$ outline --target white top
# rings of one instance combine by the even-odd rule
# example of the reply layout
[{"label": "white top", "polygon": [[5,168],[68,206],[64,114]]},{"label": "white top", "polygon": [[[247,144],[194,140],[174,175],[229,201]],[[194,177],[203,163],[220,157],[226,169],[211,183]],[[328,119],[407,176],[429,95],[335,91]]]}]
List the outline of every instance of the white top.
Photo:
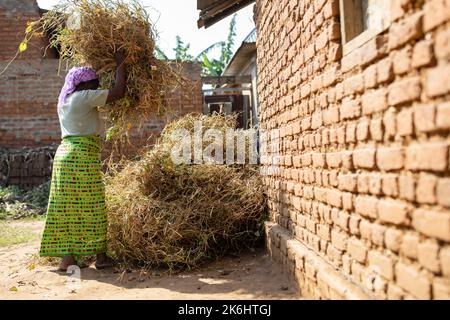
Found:
[{"label": "white top", "polygon": [[63,138],[67,136],[84,136],[94,134],[101,134],[102,126],[100,118],[100,114],[98,108],[105,106],[109,91],[107,90],[84,90],[72,93],[67,99],[65,104],[58,110],[58,114]]}]

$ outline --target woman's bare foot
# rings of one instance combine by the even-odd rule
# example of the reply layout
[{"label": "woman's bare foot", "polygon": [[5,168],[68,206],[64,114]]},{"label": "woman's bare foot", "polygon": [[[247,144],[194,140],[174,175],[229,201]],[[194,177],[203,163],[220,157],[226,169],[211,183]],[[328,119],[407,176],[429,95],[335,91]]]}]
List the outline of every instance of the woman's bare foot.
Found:
[{"label": "woman's bare foot", "polygon": [[77,265],[77,263],[74,257],[70,255],[67,255],[66,257],[65,255],[60,264],[59,270],[62,271],[67,271],[68,267],[72,265]]},{"label": "woman's bare foot", "polygon": [[115,265],[115,261],[105,253],[100,253],[102,254],[97,254],[97,259],[95,265],[96,268],[99,269],[111,268],[112,267]]}]

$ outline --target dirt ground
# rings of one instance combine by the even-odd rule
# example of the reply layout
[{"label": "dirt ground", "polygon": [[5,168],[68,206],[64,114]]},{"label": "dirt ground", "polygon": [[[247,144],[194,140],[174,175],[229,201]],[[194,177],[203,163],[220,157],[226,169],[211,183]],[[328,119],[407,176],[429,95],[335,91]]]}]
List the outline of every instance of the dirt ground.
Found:
[{"label": "dirt ground", "polygon": [[37,258],[37,253],[39,246],[39,236],[42,231],[44,222],[40,221],[13,222],[11,227],[28,228],[37,235],[34,239],[26,243],[0,248],[0,299],[138,299],[178,299],[182,300],[219,299],[299,299],[299,294],[281,270],[262,250],[255,253],[245,253],[238,257],[227,257],[211,264],[200,270],[186,272],[174,275],[167,275],[163,273],[135,271],[121,272],[110,270],[97,271],[93,266],[81,270],[81,282],[71,282],[74,278],[63,272],[59,272],[56,265],[48,263],[41,263]]}]

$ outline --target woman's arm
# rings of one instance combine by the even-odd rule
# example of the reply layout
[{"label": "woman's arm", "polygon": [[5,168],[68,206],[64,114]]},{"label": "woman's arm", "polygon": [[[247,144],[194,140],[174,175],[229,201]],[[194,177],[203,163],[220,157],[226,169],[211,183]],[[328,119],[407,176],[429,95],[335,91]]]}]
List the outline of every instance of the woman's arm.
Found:
[{"label": "woman's arm", "polygon": [[126,80],[127,74],[125,65],[124,60],[125,62],[125,54],[121,51],[116,52],[114,57],[118,67],[116,71],[116,79],[114,87],[111,89],[109,91],[106,103],[110,103],[123,98],[125,96],[126,88]]}]

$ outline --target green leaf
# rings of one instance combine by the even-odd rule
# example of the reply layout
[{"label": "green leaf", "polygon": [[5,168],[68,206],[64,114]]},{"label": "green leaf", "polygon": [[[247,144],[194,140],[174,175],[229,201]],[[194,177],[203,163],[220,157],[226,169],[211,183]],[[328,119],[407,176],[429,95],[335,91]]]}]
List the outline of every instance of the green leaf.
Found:
[{"label": "green leaf", "polygon": [[213,67],[212,66],[212,65],[210,61],[206,55],[203,55],[203,60],[205,65],[208,69]]}]

